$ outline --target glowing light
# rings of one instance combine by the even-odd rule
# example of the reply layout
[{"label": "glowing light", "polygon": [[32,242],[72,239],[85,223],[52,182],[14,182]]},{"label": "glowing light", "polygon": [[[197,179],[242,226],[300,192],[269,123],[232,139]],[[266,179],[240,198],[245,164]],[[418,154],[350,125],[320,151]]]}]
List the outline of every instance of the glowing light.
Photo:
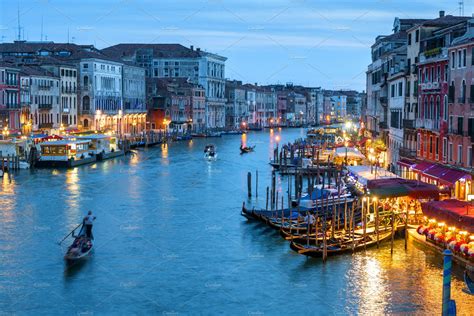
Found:
[{"label": "glowing light", "polygon": [[280,136],[278,135],[275,136],[275,141],[278,142],[280,141]]}]

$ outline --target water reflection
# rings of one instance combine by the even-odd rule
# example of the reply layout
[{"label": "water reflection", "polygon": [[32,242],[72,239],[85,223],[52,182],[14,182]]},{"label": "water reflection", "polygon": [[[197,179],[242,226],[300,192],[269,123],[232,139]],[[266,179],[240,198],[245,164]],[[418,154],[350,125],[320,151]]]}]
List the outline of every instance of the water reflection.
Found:
[{"label": "water reflection", "polygon": [[67,170],[65,175],[66,179],[66,189],[68,192],[66,200],[68,206],[68,214],[70,218],[77,218],[79,211],[79,206],[78,201],[80,198],[80,184],[79,177],[78,172],[79,174],[79,168],[75,168],[73,169]]},{"label": "water reflection", "polygon": [[241,144],[243,147],[247,147],[247,133],[243,133],[241,136]]}]

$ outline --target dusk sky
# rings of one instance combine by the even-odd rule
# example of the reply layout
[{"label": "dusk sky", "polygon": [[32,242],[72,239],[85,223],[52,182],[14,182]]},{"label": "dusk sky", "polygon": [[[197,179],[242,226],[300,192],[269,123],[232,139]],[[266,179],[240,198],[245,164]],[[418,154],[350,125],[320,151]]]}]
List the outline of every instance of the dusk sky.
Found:
[{"label": "dusk sky", "polygon": [[[298,84],[336,89],[345,88],[365,90],[365,70],[370,61],[370,46],[378,34],[390,34],[394,17],[407,18],[435,18],[440,10],[445,10],[446,14],[459,15],[458,0],[385,1],[351,0],[342,1],[328,0],[309,1],[299,0],[277,0],[265,1],[243,0],[189,1],[113,0],[87,1],[28,1],[0,0],[0,39],[4,42],[11,42],[17,38],[17,11],[19,5],[22,34],[27,41],[39,41],[41,37],[41,24],[43,19],[43,40],[65,42],[69,41],[80,44],[93,44],[99,48],[125,42],[148,43],[179,43],[186,46],[193,46],[228,57],[226,68],[226,77],[247,82],[263,84],[292,82]],[[465,15],[471,15],[473,11],[472,0],[468,0],[464,6]]]}]

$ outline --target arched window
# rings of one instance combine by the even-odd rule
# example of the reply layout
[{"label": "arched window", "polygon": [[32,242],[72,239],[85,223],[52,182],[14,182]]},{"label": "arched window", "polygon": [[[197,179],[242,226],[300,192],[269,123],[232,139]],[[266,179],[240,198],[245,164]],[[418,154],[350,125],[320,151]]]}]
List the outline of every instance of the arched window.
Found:
[{"label": "arched window", "polygon": [[89,96],[84,96],[82,102],[82,108],[83,110],[88,111],[90,110],[90,100]]},{"label": "arched window", "polygon": [[430,99],[429,112],[429,119],[434,119],[434,104],[433,95]]},{"label": "arched window", "polygon": [[427,97],[425,97],[423,103],[423,109],[424,113],[423,113],[422,117],[426,119],[426,118],[430,117],[428,115],[428,101]]},{"label": "arched window", "polygon": [[85,88],[87,89],[89,85],[89,78],[88,76],[84,76],[83,80],[83,84],[84,88]]},{"label": "arched window", "polygon": [[87,128],[89,125],[88,119],[84,119],[83,123],[83,127]]},{"label": "arched window", "polygon": [[460,103],[465,103],[466,91],[466,84],[465,80],[462,80],[461,91],[461,98]]},{"label": "arched window", "polygon": [[440,96],[437,96],[436,103],[434,118],[437,121],[439,121],[440,117]]}]

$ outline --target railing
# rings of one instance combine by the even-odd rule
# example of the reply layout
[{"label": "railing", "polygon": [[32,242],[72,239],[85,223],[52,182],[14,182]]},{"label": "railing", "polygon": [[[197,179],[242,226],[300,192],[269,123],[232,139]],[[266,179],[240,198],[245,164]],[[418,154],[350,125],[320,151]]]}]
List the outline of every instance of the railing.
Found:
[{"label": "railing", "polygon": [[38,107],[40,109],[52,109],[52,103],[47,103],[49,104],[39,104]]},{"label": "railing", "polygon": [[53,123],[40,123],[39,126],[39,128],[51,128],[53,127]]},{"label": "railing", "polygon": [[[452,128],[450,129],[449,130],[449,134],[459,135],[463,135],[465,133],[461,130],[463,129],[456,129]],[[466,133],[467,135],[467,132]]]},{"label": "railing", "polygon": [[404,147],[402,147],[399,149],[399,153],[400,157],[411,158],[416,158],[416,150]]},{"label": "railing", "polygon": [[403,127],[405,128],[409,128],[414,129],[415,127],[415,122],[414,120],[404,119],[403,120]]},{"label": "railing", "polygon": [[415,127],[418,128],[424,128],[425,126],[425,119],[417,118],[415,123]]}]

